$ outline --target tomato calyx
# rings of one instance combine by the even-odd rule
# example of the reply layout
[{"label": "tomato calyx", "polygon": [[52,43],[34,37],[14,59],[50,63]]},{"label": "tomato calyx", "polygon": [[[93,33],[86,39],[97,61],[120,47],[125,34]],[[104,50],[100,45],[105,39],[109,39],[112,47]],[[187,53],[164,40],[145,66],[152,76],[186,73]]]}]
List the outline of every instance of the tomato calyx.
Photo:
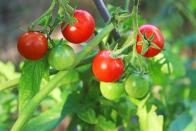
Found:
[{"label": "tomato calyx", "polygon": [[162,49],[153,42],[155,36],[154,32],[148,39],[146,32],[142,34],[141,31],[139,34],[142,39],[143,40],[137,43],[137,44],[142,46],[143,47],[142,50],[141,55],[143,55],[148,51],[149,47],[155,48],[156,49],[160,50]]}]

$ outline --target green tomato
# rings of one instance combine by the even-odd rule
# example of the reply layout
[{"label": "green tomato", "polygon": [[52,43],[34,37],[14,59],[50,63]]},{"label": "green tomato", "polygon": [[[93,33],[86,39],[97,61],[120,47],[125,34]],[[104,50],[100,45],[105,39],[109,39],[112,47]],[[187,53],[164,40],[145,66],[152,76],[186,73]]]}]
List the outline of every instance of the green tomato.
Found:
[{"label": "green tomato", "polygon": [[120,83],[112,83],[100,82],[100,88],[102,95],[106,98],[110,100],[115,100],[120,98],[120,97],[124,92],[124,84]]},{"label": "green tomato", "polygon": [[52,49],[49,53],[48,60],[49,64],[53,67],[58,70],[64,70],[69,68],[73,66],[74,62],[75,62],[76,56],[73,49],[68,45],[59,45],[53,48]]},{"label": "green tomato", "polygon": [[149,89],[149,85],[148,81],[143,78],[140,76],[130,76],[125,82],[125,89],[128,95],[134,98],[139,99],[143,98],[146,94],[147,95]]}]

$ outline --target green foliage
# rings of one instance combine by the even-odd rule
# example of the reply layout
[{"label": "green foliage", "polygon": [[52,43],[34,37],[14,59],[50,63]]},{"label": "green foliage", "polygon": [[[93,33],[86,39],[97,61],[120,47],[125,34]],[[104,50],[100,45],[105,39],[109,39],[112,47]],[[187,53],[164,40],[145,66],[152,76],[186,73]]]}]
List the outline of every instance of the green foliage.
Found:
[{"label": "green foliage", "polygon": [[13,79],[19,77],[19,73],[17,73],[15,68],[14,64],[10,62],[4,63],[0,61],[0,82],[3,82],[4,81]]},{"label": "green foliage", "polygon": [[148,113],[147,110],[145,106],[140,106],[142,107],[139,107],[137,114],[138,114],[140,125],[141,131],[163,131],[163,116],[161,115],[157,115],[155,111],[156,109],[155,105],[154,107],[153,105]]},{"label": "green foliage", "polygon": [[60,105],[57,105],[60,107],[55,108],[57,109],[52,109],[42,113],[38,116],[31,119],[26,126],[25,125],[24,131],[32,131],[36,130],[43,131],[47,131],[52,129],[57,126],[58,122],[58,119],[60,115],[60,108],[61,110]]},{"label": "green foliage", "polygon": [[94,109],[90,108],[83,108],[81,109],[80,109],[76,112],[78,117],[82,120],[86,122],[86,123],[93,124],[97,124],[97,120],[96,115]]},{"label": "green foliage", "polygon": [[169,128],[169,131],[194,131],[196,130],[195,119],[196,115],[195,117],[196,108],[196,104],[195,102],[193,103],[188,103],[189,110],[176,117],[175,119],[171,124]]},{"label": "green foliage", "polygon": [[111,121],[107,120],[106,119],[104,116],[99,116],[98,119],[98,123],[95,128],[95,131],[117,131],[116,125]]},{"label": "green foliage", "polygon": [[38,61],[25,61],[24,66],[23,64],[22,72],[19,85],[19,109],[21,112],[23,108],[26,103],[39,91],[41,82],[43,77],[46,76],[50,75],[49,74],[48,70],[49,68],[46,58],[45,58]]}]

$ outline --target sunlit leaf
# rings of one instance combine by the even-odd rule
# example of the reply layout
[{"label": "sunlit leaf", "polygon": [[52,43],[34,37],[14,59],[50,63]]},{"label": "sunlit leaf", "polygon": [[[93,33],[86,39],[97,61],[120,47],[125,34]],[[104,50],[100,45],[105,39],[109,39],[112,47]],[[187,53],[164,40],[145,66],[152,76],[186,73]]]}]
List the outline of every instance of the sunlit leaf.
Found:
[{"label": "sunlit leaf", "polygon": [[157,115],[155,111],[156,111],[156,107],[154,106],[152,106],[150,111],[148,113],[146,107],[147,106],[141,106],[137,108],[139,109],[138,110],[137,114],[139,118],[139,120],[141,131],[163,131],[163,116],[161,115]]},{"label": "sunlit leaf", "polygon": [[49,70],[49,68],[48,63],[46,58],[36,61],[25,61],[24,65],[22,69],[22,73],[19,84],[19,109],[20,111],[23,110],[24,105],[39,91],[41,82],[43,77],[46,75],[44,74],[48,74]]}]

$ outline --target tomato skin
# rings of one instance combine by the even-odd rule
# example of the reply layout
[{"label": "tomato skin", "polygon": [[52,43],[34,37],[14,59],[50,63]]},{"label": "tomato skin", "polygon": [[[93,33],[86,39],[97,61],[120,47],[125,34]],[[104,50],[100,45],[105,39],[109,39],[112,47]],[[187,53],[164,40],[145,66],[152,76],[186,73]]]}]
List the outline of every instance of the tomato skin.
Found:
[{"label": "tomato skin", "polygon": [[[139,29],[139,31],[143,34],[145,33],[148,39],[154,34],[154,37],[152,41],[150,41],[154,43],[161,49],[157,49],[150,46],[147,51],[144,55],[144,57],[153,57],[160,53],[164,47],[164,37],[160,30],[155,26],[154,25],[146,24],[147,25],[142,25]],[[137,44],[142,41],[142,39],[138,34],[137,36],[136,49],[139,54],[141,54],[142,50],[142,45]]]},{"label": "tomato skin", "polygon": [[64,70],[70,68],[75,62],[76,56],[73,49],[68,45],[59,45],[53,48],[49,51],[48,60],[49,64],[53,67],[58,70]]},{"label": "tomato skin", "polygon": [[37,60],[42,58],[47,53],[48,47],[48,43],[47,39],[42,33],[38,32],[27,32],[25,33],[24,33],[19,37],[17,47],[20,54],[27,59],[32,60]]},{"label": "tomato skin", "polygon": [[149,88],[149,84],[148,81],[143,78],[139,76],[129,76],[127,80],[125,82],[125,90],[129,96],[130,96],[137,99],[143,98],[148,92]]},{"label": "tomato skin", "polygon": [[67,25],[63,30],[63,27],[65,23],[65,21],[62,25],[62,33],[66,40],[67,39],[69,42],[77,44],[87,41],[92,35],[95,29],[95,22],[93,16],[91,14],[84,10],[75,10],[74,15],[74,16],[77,20],[77,22],[75,22],[73,26],[69,25]]},{"label": "tomato skin", "polygon": [[115,100],[119,99],[124,92],[124,84],[120,83],[112,83],[100,82],[100,90],[103,96],[107,99],[111,100]]},{"label": "tomato skin", "polygon": [[122,59],[120,58],[112,58],[110,55],[110,51],[106,50],[103,50],[99,52],[95,57],[93,61],[92,69],[95,76],[99,81],[108,82],[113,82],[119,80],[124,71],[124,64]]}]

